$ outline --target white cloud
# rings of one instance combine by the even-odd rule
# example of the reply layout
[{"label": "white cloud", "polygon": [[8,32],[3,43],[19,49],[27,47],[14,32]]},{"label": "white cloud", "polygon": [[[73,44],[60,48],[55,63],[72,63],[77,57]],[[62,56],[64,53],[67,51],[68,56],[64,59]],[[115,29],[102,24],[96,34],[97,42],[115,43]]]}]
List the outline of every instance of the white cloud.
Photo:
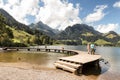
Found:
[{"label": "white cloud", "polygon": [[100,6],[96,6],[96,9],[95,7],[94,12],[86,16],[84,20],[86,23],[90,23],[98,21],[102,19],[105,15],[106,14],[102,11],[107,8],[107,5],[98,5]]},{"label": "white cloud", "polygon": [[120,8],[120,1],[116,2],[113,4],[113,8],[114,7]]},{"label": "white cloud", "polygon": [[[77,16],[79,16],[80,9],[79,4],[78,5],[77,3],[75,8],[72,3],[68,3],[68,1],[66,0],[7,0],[7,3],[4,4],[3,1],[5,0],[0,0],[0,8],[2,8],[6,10],[8,12],[17,20],[20,22],[27,24],[29,24],[29,20],[27,19],[27,15],[31,15],[35,17],[35,20],[36,22],[41,21],[50,26],[53,28],[64,29],[69,25],[72,25],[76,23],[81,23],[81,19]],[[38,4],[42,1],[44,4],[44,5],[40,7],[40,4]]]},{"label": "white cloud", "polygon": [[104,25],[98,25],[97,28],[98,31],[104,33],[106,33],[110,31],[115,31],[119,28],[119,24],[108,24]]},{"label": "white cloud", "polygon": [[4,5],[3,1],[5,0],[0,0],[0,8],[3,8],[5,10],[16,19],[16,20],[25,24],[29,24],[29,22],[27,21],[29,21],[26,17],[28,16],[26,15],[31,15],[35,16],[39,10],[39,5],[38,7],[39,1],[40,0],[7,0],[7,1]]},{"label": "white cloud", "polygon": [[63,2],[60,0],[41,0],[45,3],[44,6],[40,8],[39,14],[37,16],[36,21],[40,21],[40,20],[47,24],[53,28],[55,28],[62,29],[62,30],[66,28],[68,25],[72,25],[76,23],[81,23],[81,19],[78,17],[79,13],[79,6],[77,3],[75,8],[74,8],[72,3],[65,2],[65,0],[63,0]]}]

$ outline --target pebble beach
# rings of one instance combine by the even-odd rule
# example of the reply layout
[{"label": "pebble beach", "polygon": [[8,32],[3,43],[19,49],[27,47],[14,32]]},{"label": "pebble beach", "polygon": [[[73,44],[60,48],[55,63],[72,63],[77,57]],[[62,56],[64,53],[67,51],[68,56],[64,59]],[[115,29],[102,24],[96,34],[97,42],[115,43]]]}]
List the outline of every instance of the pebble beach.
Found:
[{"label": "pebble beach", "polygon": [[43,68],[39,66],[36,67],[36,65],[32,65],[25,63],[0,63],[0,80],[94,80],[96,79],[92,78],[82,75],[78,76],[73,74],[74,73],[71,73],[61,70],[53,68]]}]

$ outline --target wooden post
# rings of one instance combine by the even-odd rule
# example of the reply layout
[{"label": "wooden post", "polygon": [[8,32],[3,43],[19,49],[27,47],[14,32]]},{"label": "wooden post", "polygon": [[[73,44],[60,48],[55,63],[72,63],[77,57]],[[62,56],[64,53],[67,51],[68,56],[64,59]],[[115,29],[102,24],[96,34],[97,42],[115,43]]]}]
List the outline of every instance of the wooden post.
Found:
[{"label": "wooden post", "polygon": [[29,47],[28,50],[29,51],[30,51]]},{"label": "wooden post", "polygon": [[99,59],[95,61],[95,64],[96,68],[99,68]]},{"label": "wooden post", "polygon": [[48,50],[49,49],[45,49],[46,53]]},{"label": "wooden post", "polygon": [[78,71],[74,74],[78,75],[82,74],[82,72],[83,66],[81,66],[76,70]]},{"label": "wooden post", "polygon": [[50,49],[47,50],[50,52]]},{"label": "wooden post", "polygon": [[58,50],[58,53],[60,53],[60,50]]},{"label": "wooden post", "polygon": [[62,53],[64,53],[64,47],[62,47]]},{"label": "wooden post", "polygon": [[16,50],[19,51],[18,47]]},{"label": "wooden post", "polygon": [[37,51],[40,51],[40,49],[37,49]]},{"label": "wooden post", "polygon": [[53,51],[56,52],[56,49]]},{"label": "wooden post", "polygon": [[62,50],[62,53],[64,53],[64,50]]}]

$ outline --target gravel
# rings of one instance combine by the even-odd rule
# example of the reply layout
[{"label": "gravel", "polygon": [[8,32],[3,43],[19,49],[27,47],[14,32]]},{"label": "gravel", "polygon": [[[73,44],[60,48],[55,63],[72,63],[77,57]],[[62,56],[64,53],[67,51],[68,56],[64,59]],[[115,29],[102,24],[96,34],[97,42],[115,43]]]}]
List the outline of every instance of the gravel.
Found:
[{"label": "gravel", "polygon": [[[83,75],[79,76],[75,75],[72,73],[71,73],[61,70],[53,68],[54,69],[46,68],[35,67],[35,65],[29,66],[27,66],[31,64],[27,64],[23,63],[22,64],[18,63],[20,64],[16,63],[0,63],[0,80],[92,80],[94,79],[90,79]],[[36,68],[38,69],[35,69]]]}]

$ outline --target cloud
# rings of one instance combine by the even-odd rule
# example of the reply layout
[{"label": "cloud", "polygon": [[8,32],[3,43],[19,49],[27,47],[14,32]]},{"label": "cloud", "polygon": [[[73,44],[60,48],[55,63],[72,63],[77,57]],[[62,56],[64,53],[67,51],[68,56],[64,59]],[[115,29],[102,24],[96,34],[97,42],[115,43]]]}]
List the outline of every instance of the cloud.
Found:
[{"label": "cloud", "polygon": [[120,8],[120,1],[116,2],[113,4],[113,8],[114,7]]},{"label": "cloud", "polygon": [[40,0],[7,0],[5,4],[4,1],[5,0],[0,0],[0,8],[3,8],[4,9],[18,21],[24,23],[25,24],[29,24],[28,20],[29,21],[26,17],[28,15],[30,15],[35,16],[39,10],[39,5],[38,7],[39,1]]},{"label": "cloud", "polygon": [[95,6],[97,7],[95,8],[93,13],[91,13],[85,17],[84,21],[87,23],[90,23],[95,22],[101,20],[106,14],[102,11],[107,8],[107,5],[97,5],[99,6]]},{"label": "cloud", "polygon": [[109,23],[111,24],[102,25],[102,24],[97,26],[97,29],[96,30],[100,31],[98,32],[106,33],[110,31],[115,31],[119,28],[119,24],[113,24]]},{"label": "cloud", "polygon": [[[37,21],[35,22],[41,21],[50,26],[53,28],[61,29],[65,29],[68,25],[72,25],[76,23],[80,23],[82,22],[80,18],[79,17],[80,8],[79,4],[76,4],[76,8],[72,3],[68,3],[68,1],[66,0],[7,0],[5,4],[4,1],[5,0],[0,0],[0,8],[3,8],[4,9],[18,21],[23,23],[26,24],[30,24],[29,20],[27,20],[31,18],[27,18],[27,15],[33,16],[35,20],[31,20],[33,21]],[[42,7],[41,5],[42,3]]]},{"label": "cloud", "polygon": [[74,8],[72,3],[65,2],[65,0],[63,0],[63,2],[60,0],[41,0],[44,2],[44,6],[40,8],[39,14],[37,15],[36,22],[41,20],[42,21],[47,24],[53,28],[56,28],[61,30],[65,29],[68,25],[72,25],[76,23],[81,23],[81,19],[77,16],[79,16],[79,4],[76,4],[76,8],[75,6]]}]

